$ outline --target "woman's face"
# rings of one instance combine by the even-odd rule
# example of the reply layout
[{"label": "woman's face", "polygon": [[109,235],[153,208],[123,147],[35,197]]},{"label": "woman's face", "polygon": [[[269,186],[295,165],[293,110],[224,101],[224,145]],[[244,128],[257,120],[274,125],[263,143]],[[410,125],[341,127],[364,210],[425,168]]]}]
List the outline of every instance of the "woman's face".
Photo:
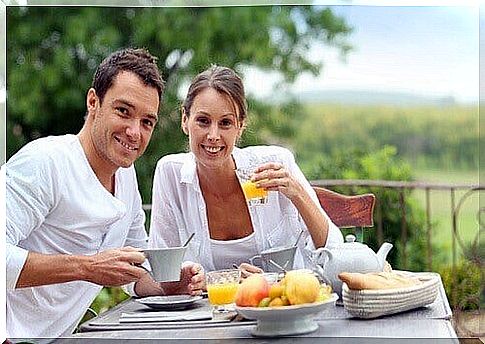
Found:
[{"label": "woman's face", "polygon": [[206,88],[195,97],[191,107],[189,116],[183,112],[182,121],[182,129],[189,137],[190,150],[194,153],[198,164],[211,169],[215,169],[227,166],[233,168],[231,154],[237,140],[242,133],[242,124],[238,119],[238,115],[236,107],[230,97],[211,88]]}]

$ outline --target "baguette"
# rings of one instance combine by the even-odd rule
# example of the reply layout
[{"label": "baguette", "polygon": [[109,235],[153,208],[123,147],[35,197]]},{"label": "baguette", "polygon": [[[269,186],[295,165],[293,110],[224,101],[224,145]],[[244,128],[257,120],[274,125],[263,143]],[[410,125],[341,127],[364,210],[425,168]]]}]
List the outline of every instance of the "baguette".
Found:
[{"label": "baguette", "polygon": [[373,289],[371,290],[382,289],[389,289],[409,287],[421,283],[419,279],[411,277],[404,277],[393,272],[365,273],[367,274],[359,273],[353,273],[343,272],[338,275],[339,279],[346,283],[350,290],[354,290]]}]

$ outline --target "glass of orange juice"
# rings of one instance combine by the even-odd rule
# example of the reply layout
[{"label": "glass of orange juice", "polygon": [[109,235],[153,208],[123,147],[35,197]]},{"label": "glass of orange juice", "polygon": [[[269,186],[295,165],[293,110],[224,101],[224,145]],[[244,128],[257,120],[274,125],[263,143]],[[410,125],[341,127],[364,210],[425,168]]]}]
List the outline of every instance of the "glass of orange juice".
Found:
[{"label": "glass of orange juice", "polygon": [[254,170],[250,169],[237,169],[236,173],[241,183],[241,187],[243,191],[245,198],[249,205],[257,205],[266,204],[268,193],[268,191],[263,188],[256,187],[256,183],[251,181],[251,176]]},{"label": "glass of orange juice", "polygon": [[234,303],[240,279],[240,273],[239,269],[229,269],[225,270],[210,271],[206,273],[206,283],[209,303],[213,306],[213,318],[219,318],[223,317],[229,313],[234,311],[234,307],[230,305]]}]

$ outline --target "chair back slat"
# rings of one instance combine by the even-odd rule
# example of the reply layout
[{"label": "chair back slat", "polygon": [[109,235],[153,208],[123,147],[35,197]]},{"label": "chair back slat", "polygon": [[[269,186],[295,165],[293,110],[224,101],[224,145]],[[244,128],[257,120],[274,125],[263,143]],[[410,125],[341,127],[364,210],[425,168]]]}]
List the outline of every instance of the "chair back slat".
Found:
[{"label": "chair back slat", "polygon": [[320,187],[313,186],[321,205],[335,225],[341,228],[358,227],[373,227],[373,213],[375,201],[375,195],[371,194],[366,194],[351,196],[345,195]]}]

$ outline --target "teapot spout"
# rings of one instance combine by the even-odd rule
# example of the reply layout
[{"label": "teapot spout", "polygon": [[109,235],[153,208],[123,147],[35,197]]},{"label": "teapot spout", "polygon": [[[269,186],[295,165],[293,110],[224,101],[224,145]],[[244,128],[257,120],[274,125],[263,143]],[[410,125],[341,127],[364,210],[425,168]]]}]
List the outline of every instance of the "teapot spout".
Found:
[{"label": "teapot spout", "polygon": [[384,264],[387,256],[389,252],[393,246],[392,244],[386,242],[382,244],[377,253],[378,261],[382,268],[384,268]]}]

